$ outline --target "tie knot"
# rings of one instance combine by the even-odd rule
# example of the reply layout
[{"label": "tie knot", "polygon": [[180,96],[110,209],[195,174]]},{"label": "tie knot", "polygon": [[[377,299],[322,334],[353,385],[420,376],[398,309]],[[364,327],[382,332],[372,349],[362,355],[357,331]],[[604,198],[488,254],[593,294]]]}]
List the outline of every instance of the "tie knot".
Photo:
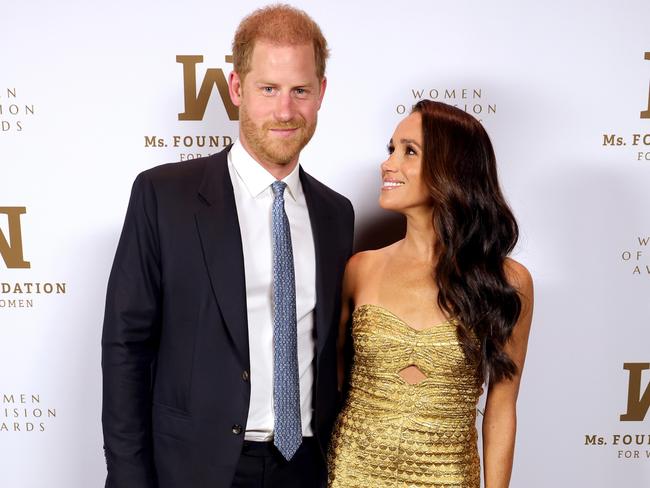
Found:
[{"label": "tie knot", "polygon": [[272,183],[271,187],[275,197],[279,197],[282,198],[283,196],[284,191],[287,185],[282,181],[279,181],[279,180]]}]

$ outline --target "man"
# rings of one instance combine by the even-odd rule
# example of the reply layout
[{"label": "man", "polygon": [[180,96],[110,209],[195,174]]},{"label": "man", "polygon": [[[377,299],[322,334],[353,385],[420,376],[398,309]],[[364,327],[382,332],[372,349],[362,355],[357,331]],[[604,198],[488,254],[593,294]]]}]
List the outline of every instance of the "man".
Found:
[{"label": "man", "polygon": [[234,71],[229,77],[230,97],[240,110],[239,140],[219,154],[189,162],[165,165],[144,172],[136,178],[109,282],[102,343],[104,383],[103,423],[109,488],[171,488],[316,487],[325,485],[325,454],[337,408],[336,348],[342,272],[352,247],[353,211],[349,201],[307,175],[298,164],[299,153],[313,135],[326,86],[325,69],[328,48],[318,26],[303,12],[286,6],[271,6],[255,12],[241,22],[233,43]]}]

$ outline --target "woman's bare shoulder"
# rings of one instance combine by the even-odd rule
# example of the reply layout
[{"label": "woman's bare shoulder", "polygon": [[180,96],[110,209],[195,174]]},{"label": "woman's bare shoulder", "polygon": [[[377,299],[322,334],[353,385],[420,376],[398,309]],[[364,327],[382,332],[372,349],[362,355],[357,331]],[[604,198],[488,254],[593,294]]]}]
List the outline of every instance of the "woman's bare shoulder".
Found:
[{"label": "woman's bare shoulder", "polygon": [[347,290],[353,295],[357,289],[357,284],[365,283],[377,277],[384,265],[390,253],[391,245],[380,249],[358,252],[351,257],[346,265],[344,283]]},{"label": "woman's bare shoulder", "polygon": [[358,252],[351,257],[347,263],[346,272],[356,276],[363,274],[377,268],[379,266],[387,259],[396,244],[391,244],[391,245],[378,249]]},{"label": "woman's bare shoulder", "polygon": [[534,299],[533,279],[527,268],[522,264],[510,258],[506,258],[504,265],[504,269],[506,278],[511,286],[516,289],[521,300],[522,309],[520,316],[520,321],[526,322],[526,328],[530,328]]},{"label": "woman's bare shoulder", "polygon": [[533,283],[532,277],[528,269],[521,263],[509,257],[504,260],[504,269],[506,278],[510,284],[522,294],[527,295],[532,295]]}]

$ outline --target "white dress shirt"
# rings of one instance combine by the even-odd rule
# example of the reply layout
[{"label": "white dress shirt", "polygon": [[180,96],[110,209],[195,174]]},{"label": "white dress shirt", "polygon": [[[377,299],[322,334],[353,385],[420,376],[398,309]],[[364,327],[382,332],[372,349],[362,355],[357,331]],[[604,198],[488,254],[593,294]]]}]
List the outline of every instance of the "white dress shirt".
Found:
[{"label": "white dress shirt", "polygon": [[[228,153],[228,168],[234,192],[242,241],[245,275],[250,364],[251,397],[245,439],[255,441],[269,441],[273,439],[274,421],[273,394],[273,362],[272,269],[272,253],[271,216],[273,197],[271,185],[276,179],[249,155],[238,139]],[[284,194],[285,210],[290,226],[296,285],[297,339],[302,429],[303,436],[312,436],[312,396],[314,377],[315,340],[314,335],[314,310],[316,298],[315,283],[315,250],[308,209],[299,176],[299,164],[283,181],[287,186]]]}]

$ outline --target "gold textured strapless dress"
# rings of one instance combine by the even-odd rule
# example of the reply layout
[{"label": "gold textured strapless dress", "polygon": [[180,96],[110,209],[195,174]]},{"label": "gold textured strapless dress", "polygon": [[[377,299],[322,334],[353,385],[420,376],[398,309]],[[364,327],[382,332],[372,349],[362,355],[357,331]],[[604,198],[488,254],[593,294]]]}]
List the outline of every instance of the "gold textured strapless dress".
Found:
[{"label": "gold textured strapless dress", "polygon": [[[450,321],[421,330],[414,329],[389,311],[379,306],[366,304],[354,310],[352,330],[354,354],[349,395],[334,428],[329,453],[329,488],[480,488],[480,464],[477,447],[476,414],[477,403],[482,391],[475,364],[470,364],[463,353],[456,335],[456,324]],[[418,383],[409,385],[398,373],[413,364],[427,377]]]}]

